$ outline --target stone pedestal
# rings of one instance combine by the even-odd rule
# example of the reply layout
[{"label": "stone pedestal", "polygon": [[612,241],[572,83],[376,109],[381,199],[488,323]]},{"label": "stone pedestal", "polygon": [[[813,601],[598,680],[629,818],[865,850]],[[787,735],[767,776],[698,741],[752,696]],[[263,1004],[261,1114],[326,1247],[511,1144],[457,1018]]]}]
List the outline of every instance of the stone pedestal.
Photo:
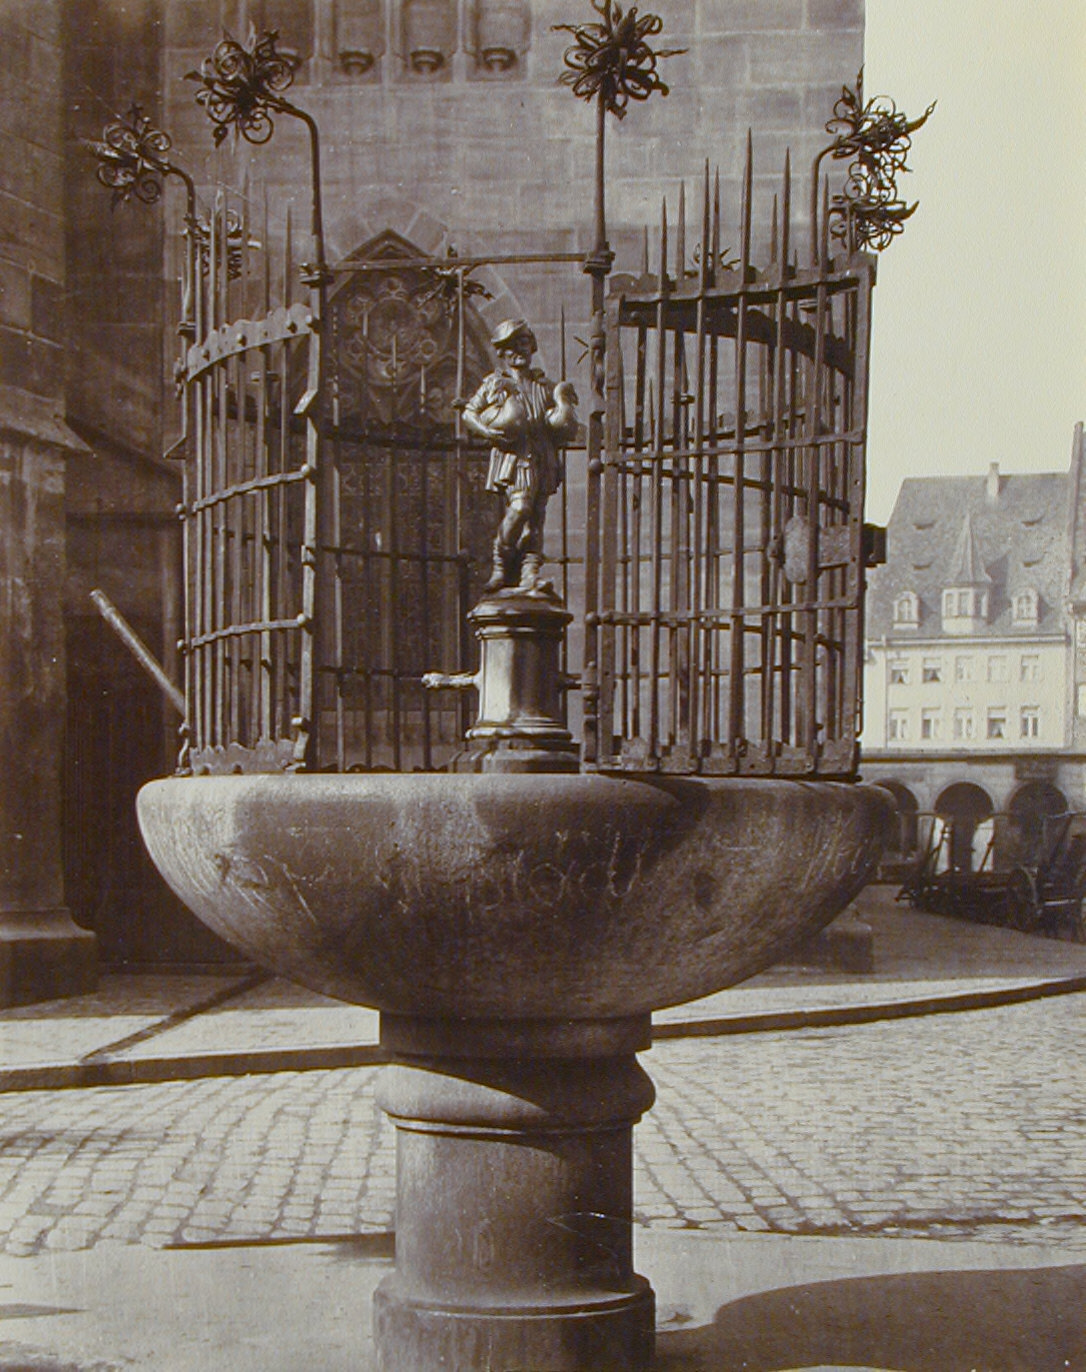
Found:
[{"label": "stone pedestal", "polygon": [[653,1101],[652,1083],[636,1061],[635,1049],[649,1045],[649,1017],[597,1022],[431,1021],[383,1015],[382,1042],[395,1059],[383,1072],[378,1101],[397,1127],[396,1272],[382,1283],[375,1298],[375,1332],[380,1372],[427,1372],[431,1369],[579,1372],[607,1367],[633,1372],[650,1366],[654,1345],[654,1297],[647,1282],[634,1273],[632,1259],[632,1127]]},{"label": "stone pedestal", "polygon": [[0,396],[0,780],[0,1007],[89,992],[95,985],[95,938],[74,924],[64,904],[60,828],[62,745],[65,711],[65,666],[62,606],[65,567],[64,460],[77,441],[63,426],[27,401],[17,406],[6,389]]},{"label": "stone pedestal", "polygon": [[479,715],[467,736],[472,748],[485,747],[483,771],[532,772],[578,771],[578,750],[562,721],[560,656],[565,628],[573,616],[552,592],[511,590],[495,592],[482,600],[468,616],[480,645],[480,668],[476,681],[479,691]]}]

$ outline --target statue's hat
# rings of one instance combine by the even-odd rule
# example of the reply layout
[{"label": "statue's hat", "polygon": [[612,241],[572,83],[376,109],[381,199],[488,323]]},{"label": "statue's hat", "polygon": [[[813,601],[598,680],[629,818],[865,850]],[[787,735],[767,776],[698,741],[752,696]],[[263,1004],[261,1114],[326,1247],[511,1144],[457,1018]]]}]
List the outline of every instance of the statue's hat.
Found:
[{"label": "statue's hat", "polygon": [[537,342],[533,331],[524,318],[515,318],[506,320],[499,324],[492,335],[491,339],[492,345],[496,348],[503,347],[519,336],[523,336],[528,340],[533,351],[537,350]]}]

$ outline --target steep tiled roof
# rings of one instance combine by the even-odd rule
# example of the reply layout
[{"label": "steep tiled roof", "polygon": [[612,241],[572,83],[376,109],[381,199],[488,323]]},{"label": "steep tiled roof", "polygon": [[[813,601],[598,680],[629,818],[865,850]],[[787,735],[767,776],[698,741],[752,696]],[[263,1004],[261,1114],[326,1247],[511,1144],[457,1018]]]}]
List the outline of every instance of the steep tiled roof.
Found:
[{"label": "steep tiled roof", "polygon": [[920,621],[914,637],[938,635],[941,631],[941,594],[946,587],[985,584],[984,577],[990,578],[989,630],[996,634],[1021,634],[1024,626],[1012,624],[1012,596],[1032,586],[1039,594],[1039,632],[1059,632],[1064,626],[1064,606],[1069,568],[1068,529],[1068,476],[1064,472],[1000,476],[908,478],[903,483],[888,526],[886,565],[870,572],[866,630],[871,639],[893,633],[892,606],[894,597],[908,590],[918,594]]}]

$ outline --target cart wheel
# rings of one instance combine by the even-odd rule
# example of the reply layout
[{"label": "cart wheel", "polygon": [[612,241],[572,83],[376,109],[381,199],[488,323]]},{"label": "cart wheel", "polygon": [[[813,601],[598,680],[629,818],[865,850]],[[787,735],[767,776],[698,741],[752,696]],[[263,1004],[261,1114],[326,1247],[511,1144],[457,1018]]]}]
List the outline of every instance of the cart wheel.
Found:
[{"label": "cart wheel", "polygon": [[1004,921],[1007,927],[1025,933],[1035,932],[1039,925],[1041,916],[1040,905],[1033,877],[1029,871],[1023,868],[1016,868],[1009,875],[1004,897]]}]

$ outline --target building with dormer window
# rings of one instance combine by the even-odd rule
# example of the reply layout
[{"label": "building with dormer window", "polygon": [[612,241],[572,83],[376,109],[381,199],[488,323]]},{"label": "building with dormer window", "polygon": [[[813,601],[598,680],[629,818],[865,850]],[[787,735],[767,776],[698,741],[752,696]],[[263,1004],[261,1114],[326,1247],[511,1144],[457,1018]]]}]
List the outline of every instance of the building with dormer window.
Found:
[{"label": "building with dormer window", "polygon": [[867,608],[863,749],[865,778],[888,785],[897,798],[906,848],[916,838],[916,814],[935,813],[958,825],[957,859],[962,864],[979,860],[976,830],[996,814],[1009,818],[995,827],[998,859],[1013,860],[1037,837],[1045,814],[1086,809],[1086,476],[1082,425],[1076,428],[1070,469],[1067,473],[1005,474],[993,463],[985,476],[910,478],[903,483],[888,526],[886,565],[871,572]]}]

